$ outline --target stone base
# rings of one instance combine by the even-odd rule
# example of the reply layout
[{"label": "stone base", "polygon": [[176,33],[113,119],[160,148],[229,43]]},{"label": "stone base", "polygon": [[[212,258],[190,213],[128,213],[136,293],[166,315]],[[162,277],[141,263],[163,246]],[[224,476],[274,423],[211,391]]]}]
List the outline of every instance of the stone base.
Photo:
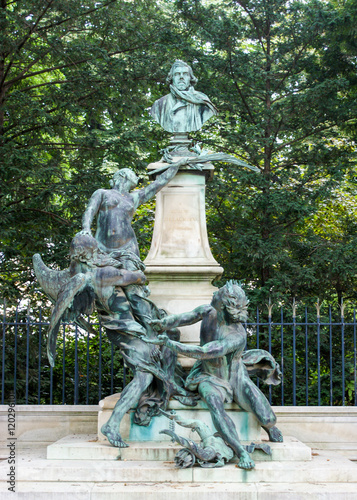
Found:
[{"label": "stone base", "polygon": [[[156,305],[171,314],[178,314],[190,311],[201,305],[210,304],[214,292],[219,289],[212,285],[212,281],[224,270],[221,268],[216,269],[213,267],[184,267],[164,266],[160,267],[148,266],[145,272],[149,280],[150,298]],[[201,321],[195,324],[184,326],[179,328],[181,334],[180,341],[189,345],[198,345],[200,341],[200,333]],[[184,368],[188,370],[191,368],[196,360],[182,355],[178,356],[179,361]]]},{"label": "stone base", "polygon": [[[17,405],[16,486],[16,494],[8,490],[8,449],[4,440],[3,445],[4,453],[0,462],[0,500],[61,500],[68,498],[72,500],[154,500],[238,500],[357,500],[357,464],[338,453],[348,453],[357,460],[357,407],[273,407],[279,419],[279,426],[285,435],[293,435],[313,448],[311,460],[297,461],[261,461],[254,456],[256,463],[255,471],[243,471],[236,468],[233,462],[222,469],[198,470],[199,469],[177,470],[171,460],[138,461],[129,458],[102,460],[47,459],[44,444],[49,444],[67,435],[83,433],[92,434],[96,432],[98,406],[25,406]],[[0,409],[0,437],[5,438],[7,430],[7,407],[3,405]],[[163,447],[173,450],[176,445],[166,442]],[[136,445],[132,443],[125,453],[133,453]],[[118,455],[118,450],[106,444],[107,449]],[[99,445],[94,434],[91,446]],[[155,443],[154,453],[160,453],[158,443]],[[143,443],[148,449],[153,444]],[[86,458],[91,457],[87,448]],[[288,437],[284,444],[289,444]]]},{"label": "stone base", "polygon": [[[16,493],[18,499],[33,500],[62,500],[66,498],[73,500],[204,500],[256,500],[356,500],[356,483],[328,483],[312,484],[296,483],[292,485],[285,483],[230,483],[226,484],[220,483],[183,483],[169,482],[163,483],[147,482],[143,483],[137,482],[88,482],[84,483],[76,482],[43,482],[37,481],[32,483],[26,482],[18,482]],[[1,500],[13,500],[14,496],[12,492],[0,493]]]},{"label": "stone base", "polygon": [[[175,456],[178,450],[183,447],[175,443],[165,441],[159,442],[130,442],[129,448],[116,448],[112,446],[107,442],[100,442],[95,435],[70,435],[47,447],[47,458],[54,460],[113,460],[136,461],[152,461],[173,462]],[[260,450],[254,451],[251,455],[254,461],[258,462],[265,461],[285,462],[288,461],[307,461],[311,460],[311,449],[296,439],[291,437],[286,437],[284,443],[272,443],[263,441],[272,448],[272,455],[268,455]],[[191,438],[199,442],[198,435],[192,435]],[[250,444],[250,441],[246,441],[242,444]],[[239,460],[235,459],[231,463],[235,463]]]},{"label": "stone base", "polygon": [[[343,454],[346,458],[357,461],[357,407],[346,406],[342,407],[304,407],[274,406],[273,409],[278,419],[278,426],[285,436],[293,436],[313,449],[327,450],[330,455]],[[88,406],[84,405],[16,405],[16,446],[18,450],[26,448],[40,448],[48,445],[70,434],[92,434],[97,433],[99,405]],[[7,406],[3,404],[0,408],[0,460],[8,458],[7,437]]]},{"label": "stone base", "polygon": [[[133,423],[134,412],[125,416],[121,423],[120,432],[124,440],[131,441],[171,441],[169,436],[160,434],[160,430],[169,429],[170,420],[164,416],[154,417],[150,425],[146,427],[137,425]],[[242,441],[255,441],[260,439],[261,428],[257,420],[254,415],[242,410],[234,403],[225,405],[226,410],[234,422],[239,436]],[[198,419],[205,423],[214,429],[210,414],[205,404],[201,401],[194,407],[185,406],[176,401],[170,400],[167,412],[173,410],[178,414],[184,418],[193,419]],[[98,438],[100,442],[107,442],[106,438],[101,432],[102,425],[107,422],[111,414],[116,403],[120,399],[120,394],[114,394],[99,402],[100,410],[98,416]],[[175,424],[175,431],[181,436],[192,439],[197,439],[197,434],[190,429]]]},{"label": "stone base", "polygon": [[[156,196],[155,222],[151,247],[145,262],[146,268],[145,273],[149,280],[149,285],[151,292],[150,299],[159,307],[164,309],[170,314],[177,314],[190,311],[198,306],[210,303],[216,288],[211,284],[214,279],[222,275],[223,269],[216,261],[211,252],[208,240],[205,213],[205,172],[211,172],[214,167],[210,164],[205,164],[202,172],[195,170],[180,170],[176,175]],[[199,343],[200,322],[181,328],[181,341],[185,343]],[[183,366],[188,368],[193,365],[194,360],[186,357],[180,357],[180,361]]]},{"label": "stone base", "polygon": [[217,469],[204,469],[196,467],[189,469],[176,469],[172,461],[141,461],[124,459],[118,460],[76,460],[46,459],[39,449],[31,452],[25,451],[17,457],[16,472],[16,495],[7,490],[7,482],[8,465],[6,461],[0,462],[0,500],[10,500],[14,498],[28,500],[61,500],[66,497],[76,500],[173,500],[234,500],[238,498],[244,500],[355,500],[357,488],[357,466],[345,458],[323,452],[313,453],[312,459],[307,461],[256,461],[256,468],[251,471],[242,471],[233,463]]}]

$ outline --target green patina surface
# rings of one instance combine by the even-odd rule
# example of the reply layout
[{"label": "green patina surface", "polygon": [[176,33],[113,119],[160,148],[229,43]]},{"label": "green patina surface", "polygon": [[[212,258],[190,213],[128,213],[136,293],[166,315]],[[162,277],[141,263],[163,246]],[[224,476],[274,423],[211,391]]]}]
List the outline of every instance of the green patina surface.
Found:
[{"label": "green patina surface", "polygon": [[[250,378],[249,373],[257,374],[269,383],[279,383],[279,368],[270,354],[261,350],[244,351],[246,343],[246,333],[241,323],[246,320],[248,301],[242,288],[236,282],[229,282],[213,295],[211,303],[182,314],[169,316],[148,299],[149,291],[145,284],[144,265],[140,260],[137,240],[132,227],[132,220],[138,207],[155,196],[177,173],[180,167],[200,170],[206,162],[225,161],[255,170],[257,169],[234,157],[221,153],[212,154],[184,149],[188,156],[175,163],[171,163],[176,145],[164,158],[168,163],[156,173],[157,179],[144,188],[132,191],[139,180],[130,169],[119,169],[114,176],[111,189],[99,189],[93,193],[83,216],[82,231],[73,238],[70,250],[71,264],[65,271],[54,271],[46,267],[39,255],[34,256],[34,268],[40,284],[54,303],[48,337],[48,354],[51,365],[55,362],[57,333],[62,320],[74,320],[82,327],[93,333],[85,318],[95,307],[111,342],[119,347],[127,366],[133,370],[133,379],[125,388],[108,421],[102,428],[110,443],[118,448],[127,446],[119,434],[120,423],[126,412],[135,406],[136,412],[132,416],[131,439],[152,440],[155,426],[151,419],[166,408],[172,395],[183,404],[194,406],[198,398],[202,399],[210,412],[218,436],[199,420],[192,421],[176,418],[178,425],[195,428],[201,438],[201,445],[194,445],[197,459],[202,466],[221,466],[234,455],[239,457],[239,467],[247,470],[255,466],[247,450],[240,442],[236,427],[224,408],[224,403],[234,401],[243,409],[254,414],[272,441],[282,441],[282,435],[275,425],[276,418],[266,398]],[[198,130],[206,120],[218,112],[207,96],[194,90],[193,86],[197,81],[188,65],[182,61],[175,61],[169,75],[170,93],[154,103],[150,113],[166,130],[180,137],[191,131]],[[179,343],[180,332],[177,327],[193,324],[201,320],[200,347]],[[177,361],[178,353],[197,360],[188,376]],[[179,454],[177,463],[188,464],[193,449]],[[245,415],[240,432],[247,430],[249,415]],[[96,218],[95,238],[90,230]]]},{"label": "green patina surface", "polygon": [[217,114],[217,110],[208,97],[204,94],[195,90],[193,86],[197,81],[197,78],[193,75],[192,68],[186,63],[180,60],[176,60],[172,67],[168,76],[167,80],[170,85],[170,93],[156,101],[151,108],[150,112],[154,119],[168,132],[189,132],[199,130],[208,119]]},{"label": "green patina surface", "polygon": [[232,281],[214,293],[211,304],[198,307],[190,312],[166,317],[153,323],[158,331],[163,331],[169,328],[188,325],[201,321],[200,338],[200,346],[187,345],[170,339],[165,335],[159,335],[157,342],[162,343],[175,352],[197,360],[186,380],[185,387],[191,391],[197,391],[208,407],[215,427],[225,443],[229,445],[239,458],[239,468],[250,469],[254,467],[254,463],[246,449],[240,442],[236,427],[224,408],[224,403],[234,401],[243,409],[254,414],[263,428],[266,430],[271,441],[282,441],[282,434],[275,425],[276,417],[267,399],[249,377],[249,372],[258,374],[268,383],[276,384],[280,382],[280,369],[268,352],[261,350],[244,351],[246,343],[246,332],[241,323],[247,319],[247,307],[249,302],[242,288],[236,283]]}]

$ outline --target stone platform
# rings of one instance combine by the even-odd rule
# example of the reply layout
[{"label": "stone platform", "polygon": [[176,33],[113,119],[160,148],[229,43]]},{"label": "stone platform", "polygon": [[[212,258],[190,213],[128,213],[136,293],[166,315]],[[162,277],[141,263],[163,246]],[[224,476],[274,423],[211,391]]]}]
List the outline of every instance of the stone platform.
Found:
[{"label": "stone platform", "polygon": [[[130,442],[129,448],[116,448],[107,443],[100,442],[95,435],[70,435],[47,447],[47,458],[53,460],[111,460],[134,461],[154,461],[173,462],[175,454],[181,447],[175,443],[165,441],[159,442]],[[311,449],[307,446],[300,442],[295,438],[287,437],[283,443],[269,443],[269,441],[264,441],[264,443],[269,444],[272,450],[272,455],[268,455],[258,449],[252,454],[253,460],[261,462],[270,461],[278,462],[293,461],[307,461],[311,460]],[[199,442],[197,435],[192,435],[190,439],[195,439]],[[250,441],[243,442],[243,444],[250,444]]]},{"label": "stone platform", "polygon": [[332,455],[325,451],[313,452],[311,460],[295,461],[261,461],[256,458],[256,468],[251,471],[242,471],[233,462],[221,469],[204,469],[195,467],[190,469],[176,469],[172,461],[148,461],[124,459],[98,460],[46,459],[46,449],[39,450],[22,450],[18,457],[16,465],[16,494],[7,491],[6,476],[9,467],[5,460],[0,463],[0,500],[61,500],[66,497],[75,500],[151,500],[218,500],[233,500],[237,498],[241,500],[351,500],[357,499],[357,465],[338,454]]},{"label": "stone platform", "polygon": [[[79,500],[218,500],[294,500],[357,500],[357,463],[331,450],[312,449],[294,437],[284,437],[284,443],[270,443],[273,452],[271,457],[258,450],[252,455],[257,466],[249,472],[239,469],[234,461],[222,468],[204,469],[196,466],[189,469],[176,469],[173,459],[179,446],[169,440],[158,442],[144,441],[140,442],[130,441],[130,448],[116,449],[95,433],[95,427],[89,432],[81,420],[82,434],[77,433],[79,429],[68,426],[68,436],[57,439],[56,430],[64,421],[57,417],[56,424],[52,423],[52,435],[56,442],[46,447],[17,448],[16,463],[16,493],[8,491],[7,476],[9,469],[6,456],[0,457],[0,500],[60,500],[67,498]],[[177,402],[171,402],[169,409],[189,418],[195,417],[181,412],[199,412],[200,417],[206,418],[209,414],[202,403],[193,408],[183,407]],[[241,432],[250,427],[243,412],[228,404],[226,409],[232,413]],[[112,396],[101,403],[102,418],[107,419],[116,401]],[[243,440],[247,443],[266,439],[266,433],[258,431],[253,420],[254,439]],[[176,425],[176,431],[188,431],[190,439],[197,439],[197,434]],[[122,429],[130,436],[130,419],[128,415]],[[347,435],[352,436],[351,429],[344,417],[343,426]],[[291,426],[292,431],[300,428],[294,416]],[[316,424],[319,433],[324,432],[320,418]],[[169,421],[163,416],[161,425],[167,428]],[[331,425],[328,432],[333,432]]]}]

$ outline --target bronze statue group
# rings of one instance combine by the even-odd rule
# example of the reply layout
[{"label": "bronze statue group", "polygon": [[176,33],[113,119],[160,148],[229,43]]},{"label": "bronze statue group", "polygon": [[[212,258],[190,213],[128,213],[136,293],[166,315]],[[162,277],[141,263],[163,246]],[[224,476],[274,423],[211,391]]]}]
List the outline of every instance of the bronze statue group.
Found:
[{"label": "bronze statue group", "polygon": [[[111,189],[98,189],[90,199],[82,220],[82,231],[75,236],[70,247],[70,267],[63,271],[54,271],[46,267],[39,255],[34,255],[34,269],[40,285],[54,303],[48,336],[48,356],[52,367],[55,361],[57,333],[62,319],[74,320],[82,327],[95,334],[84,317],[95,308],[111,342],[119,347],[127,366],[131,368],[133,375],[131,382],[125,387],[108,421],[101,430],[114,447],[127,447],[119,432],[121,420],[130,409],[136,408],[135,423],[144,426],[167,409],[171,397],[185,405],[194,406],[200,397],[209,409],[215,429],[210,431],[205,425],[197,421],[189,422],[176,417],[177,423],[200,430],[201,444],[187,444],[183,438],[175,437],[185,448],[176,462],[182,466],[192,465],[187,453],[204,466],[220,466],[236,455],[239,467],[250,470],[255,465],[246,447],[240,442],[235,425],[223,405],[234,401],[242,409],[254,414],[272,442],[283,441],[282,434],[276,426],[276,417],[267,399],[250,378],[249,372],[256,374],[268,383],[279,384],[280,370],[270,354],[262,350],[245,351],[246,332],[242,324],[247,318],[248,299],[238,282],[230,281],[213,294],[211,303],[182,314],[169,315],[150,300],[144,272],[145,266],[140,259],[138,244],[131,223],[136,210],[139,206],[152,198],[175,176],[179,169],[189,163],[190,158],[183,158],[170,166],[145,188],[134,190],[139,180],[131,169],[120,169],[114,175]],[[191,86],[194,78],[190,67],[181,61],[176,61],[171,70],[171,98],[154,104],[152,114],[159,122],[159,115],[173,117],[176,111],[181,116],[184,109],[189,110],[190,123],[186,128],[193,131],[191,122],[201,117],[201,124],[216,112],[206,95],[195,91]],[[200,346],[191,346],[181,343],[178,327],[200,322]],[[178,353],[196,360],[190,372],[186,373],[177,360]],[[91,232],[91,227],[96,219],[95,238]],[[174,129],[180,129],[180,121],[174,120]],[[170,111],[163,110],[170,104]]]}]

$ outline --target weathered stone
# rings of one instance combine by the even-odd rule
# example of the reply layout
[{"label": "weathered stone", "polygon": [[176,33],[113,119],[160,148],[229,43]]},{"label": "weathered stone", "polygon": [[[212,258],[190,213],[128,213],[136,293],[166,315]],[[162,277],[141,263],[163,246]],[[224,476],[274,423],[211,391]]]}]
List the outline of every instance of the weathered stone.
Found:
[{"label": "weathered stone", "polygon": [[[167,418],[163,416],[155,417],[148,427],[139,426],[134,424],[132,414],[127,414],[122,421],[120,430],[122,435],[125,440],[142,441],[170,441],[169,437],[159,433],[168,427],[168,422]],[[235,403],[225,404],[226,410],[230,417],[233,421],[242,439],[248,441],[260,440],[261,427],[254,415],[241,409]],[[213,428],[213,424],[209,410],[203,401],[199,401],[196,407],[185,406],[172,399],[169,403],[167,411],[177,412],[185,418],[194,419],[199,419]],[[121,394],[114,394],[106,398],[100,402],[100,410],[98,416],[98,438],[100,442],[105,442],[106,438],[101,432],[101,428],[109,418]],[[181,432],[184,437],[191,438],[193,433],[188,429],[181,429]]]}]

